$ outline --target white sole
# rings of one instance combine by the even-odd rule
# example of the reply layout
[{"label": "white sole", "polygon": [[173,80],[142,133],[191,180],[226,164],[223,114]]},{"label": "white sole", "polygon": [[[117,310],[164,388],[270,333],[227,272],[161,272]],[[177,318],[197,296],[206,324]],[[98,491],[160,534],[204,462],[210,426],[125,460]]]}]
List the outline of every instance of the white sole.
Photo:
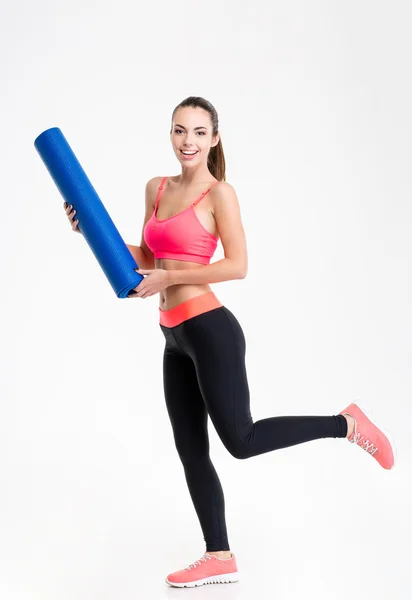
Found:
[{"label": "white sole", "polygon": [[394,463],[390,469],[384,469],[387,470],[393,470],[397,462],[397,450],[395,445],[393,439],[387,430],[379,425],[379,424],[375,419],[369,408],[365,409],[365,405],[358,400],[354,400],[352,403],[357,405],[375,426],[383,432],[389,441],[391,445],[393,451],[394,459]]},{"label": "white sole", "polygon": [[239,581],[239,572],[234,572],[225,574],[213,576],[206,578],[190,582],[179,583],[175,583],[171,582],[166,578],[165,580],[168,585],[175,587],[195,587],[203,585],[212,584],[233,583]]}]

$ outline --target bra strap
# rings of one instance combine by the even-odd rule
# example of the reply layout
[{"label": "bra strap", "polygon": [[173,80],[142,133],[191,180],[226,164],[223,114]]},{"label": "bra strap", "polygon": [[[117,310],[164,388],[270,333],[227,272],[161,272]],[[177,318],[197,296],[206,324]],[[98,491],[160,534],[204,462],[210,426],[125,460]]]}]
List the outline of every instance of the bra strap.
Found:
[{"label": "bra strap", "polygon": [[205,192],[204,191],[201,195],[192,205],[192,206],[196,206],[210,190],[215,184],[219,183],[219,181],[215,181]]},{"label": "bra strap", "polygon": [[168,176],[164,177],[163,178],[160,185],[158,189],[158,191],[156,199],[155,209],[156,211],[160,197],[162,189],[163,191],[164,184],[167,178],[167,177]]}]

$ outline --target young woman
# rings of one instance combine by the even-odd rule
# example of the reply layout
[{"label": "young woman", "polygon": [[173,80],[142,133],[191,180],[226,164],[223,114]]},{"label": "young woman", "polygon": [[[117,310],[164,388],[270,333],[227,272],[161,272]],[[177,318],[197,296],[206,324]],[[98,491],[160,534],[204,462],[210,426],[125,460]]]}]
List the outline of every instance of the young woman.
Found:
[{"label": "young woman", "polygon": [[[208,583],[235,582],[239,577],[235,556],[230,550],[225,520],[224,494],[216,471],[210,459],[207,420],[209,415],[226,449],[236,458],[243,459],[321,438],[346,438],[368,452],[386,470],[394,466],[393,450],[388,439],[354,403],[333,416],[277,416],[253,422],[250,410],[248,384],[245,363],[245,338],[240,324],[229,309],[222,305],[211,289],[209,284],[246,277],[247,271],[247,249],[238,200],[234,188],[225,181],[225,163],[216,110],[207,100],[190,96],[173,110],[170,137],[173,149],[181,167],[180,176],[156,177],[146,183],[146,210],[140,246],[127,246],[140,267],[138,271],[145,276],[129,297],[146,298],[159,292],[159,324],[165,338],[163,369],[164,393],[176,445],[192,500],[202,529],[207,549],[201,558],[182,570],[169,574],[165,581],[175,587],[191,587]],[[220,238],[224,251],[224,259],[209,264]],[[64,206],[73,229],[79,231],[74,209]]]}]

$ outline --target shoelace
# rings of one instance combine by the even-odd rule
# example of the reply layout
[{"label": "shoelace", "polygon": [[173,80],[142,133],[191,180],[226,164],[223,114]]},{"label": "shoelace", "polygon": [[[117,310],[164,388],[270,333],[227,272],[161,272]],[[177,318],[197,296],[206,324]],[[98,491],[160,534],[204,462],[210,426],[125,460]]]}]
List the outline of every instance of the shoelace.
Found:
[{"label": "shoelace", "polygon": [[354,420],[354,431],[352,439],[349,439],[350,442],[356,444],[369,453],[373,455],[378,451],[378,447],[371,442],[367,439],[365,440],[364,436],[360,435],[362,434],[357,431],[357,424],[355,418],[350,415]]},{"label": "shoelace", "polygon": [[374,444],[368,440],[364,440],[366,439],[359,433],[355,432],[352,440],[348,440],[352,443],[355,443],[361,447],[363,449],[372,455],[373,455],[378,451],[378,447],[374,446]]},{"label": "shoelace", "polygon": [[189,566],[185,568],[185,570],[189,570],[193,568],[195,568],[199,565],[201,565],[201,561],[206,562],[206,560],[210,559],[211,561],[212,557],[210,555],[204,554],[200,559],[189,565]]}]

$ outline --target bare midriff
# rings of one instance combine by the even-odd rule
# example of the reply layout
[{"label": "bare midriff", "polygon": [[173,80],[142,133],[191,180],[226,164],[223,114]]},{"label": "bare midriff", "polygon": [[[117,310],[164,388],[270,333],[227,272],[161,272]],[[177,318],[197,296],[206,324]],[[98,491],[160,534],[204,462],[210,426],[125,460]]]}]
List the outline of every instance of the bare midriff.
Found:
[{"label": "bare midriff", "polygon": [[[164,311],[172,308],[196,296],[212,291],[209,284],[176,284],[169,287],[159,293],[159,308]],[[198,263],[167,259],[155,259],[155,268],[168,270],[191,269],[206,266]]]}]

